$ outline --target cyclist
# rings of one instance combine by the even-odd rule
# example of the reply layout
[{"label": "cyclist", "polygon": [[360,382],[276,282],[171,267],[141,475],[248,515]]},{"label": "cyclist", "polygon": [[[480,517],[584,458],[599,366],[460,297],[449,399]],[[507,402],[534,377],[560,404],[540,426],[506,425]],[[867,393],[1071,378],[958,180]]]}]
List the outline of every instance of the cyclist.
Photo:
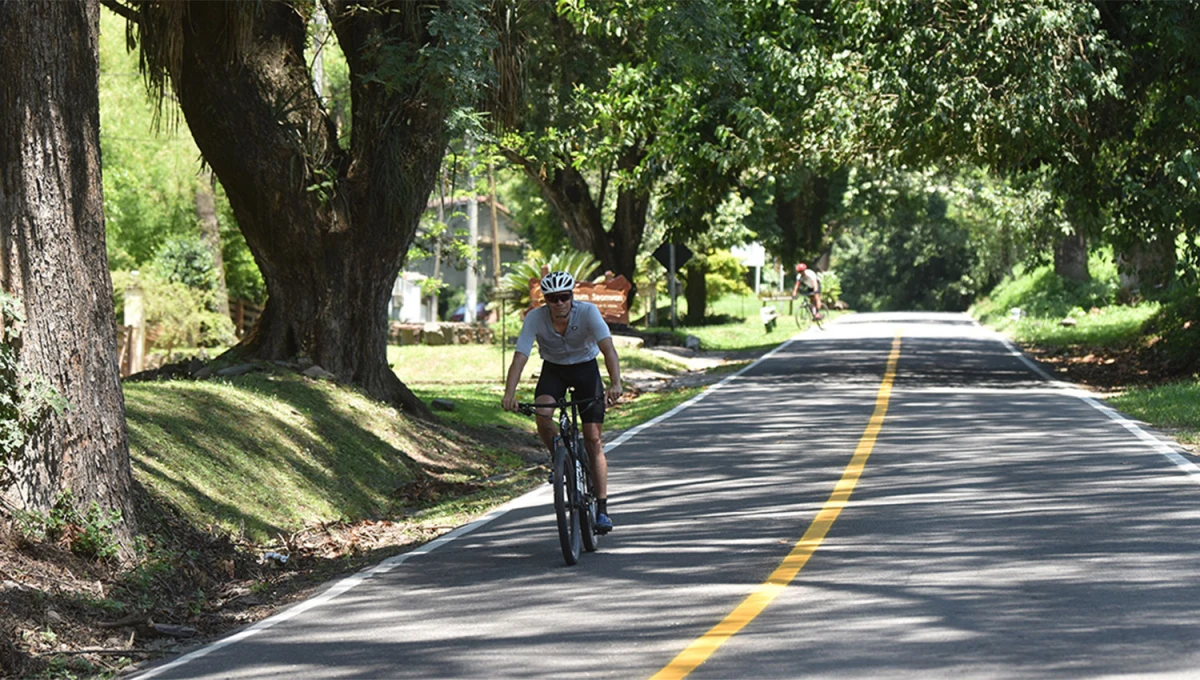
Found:
[{"label": "cyclist", "polygon": [[806,264],[802,262],[796,265],[797,276],[792,295],[793,300],[797,297],[803,285],[805,296],[810,298],[816,311],[815,318],[819,320],[824,318],[820,294],[820,280],[814,271],[808,268]]},{"label": "cyclist", "polygon": [[[552,405],[565,396],[567,388],[574,388],[577,398],[602,397],[581,410],[582,433],[591,464],[597,499],[596,530],[605,534],[614,527],[607,510],[607,465],[601,438],[606,403],[615,403],[622,394],[619,360],[609,329],[595,304],[572,300],[576,279],[568,272],[556,271],[545,274],[540,283],[546,304],[527,313],[507,375],[502,405],[505,410],[517,411],[516,389],[536,338],[543,365],[535,390],[535,404]],[[553,439],[557,432],[552,409],[538,409],[536,413],[537,430],[544,444],[553,456]],[[603,354],[609,378],[609,388],[604,390],[596,356]]]}]

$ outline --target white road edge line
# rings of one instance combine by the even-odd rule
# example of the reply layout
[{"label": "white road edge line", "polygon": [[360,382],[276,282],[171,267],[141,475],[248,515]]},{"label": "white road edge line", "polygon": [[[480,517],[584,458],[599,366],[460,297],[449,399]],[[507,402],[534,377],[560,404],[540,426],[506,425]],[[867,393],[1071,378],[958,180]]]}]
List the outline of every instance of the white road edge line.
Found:
[{"label": "white road edge line", "polygon": [[1019,359],[1034,372],[1061,390],[1081,400],[1123,427],[1141,441],[1149,445],[1151,449],[1167,458],[1193,481],[1200,484],[1200,467],[1185,457],[1182,450],[1176,443],[1166,440],[1147,431],[1134,421],[1113,408],[1098,401],[1085,391],[1072,384],[1059,380],[1049,374],[1027,356],[1006,337],[999,336],[999,338],[1012,355]]},{"label": "white road edge line", "polygon": [[[321,594],[256,623],[243,630],[197,649],[161,666],[151,668],[141,674],[131,676],[131,680],[147,680],[238,642],[245,640],[299,615],[329,602],[354,588],[376,575],[386,573],[413,557],[429,553],[495,520],[513,510],[531,506],[542,501],[541,497],[549,492],[550,486],[541,486],[495,509],[476,520],[453,530],[408,552],[388,558],[377,564],[339,581]],[[777,353],[795,341],[802,334],[798,333],[755,361],[704,390],[699,394],[669,411],[624,432],[612,442],[605,445],[606,453],[646,429],[697,403],[710,394]]]}]

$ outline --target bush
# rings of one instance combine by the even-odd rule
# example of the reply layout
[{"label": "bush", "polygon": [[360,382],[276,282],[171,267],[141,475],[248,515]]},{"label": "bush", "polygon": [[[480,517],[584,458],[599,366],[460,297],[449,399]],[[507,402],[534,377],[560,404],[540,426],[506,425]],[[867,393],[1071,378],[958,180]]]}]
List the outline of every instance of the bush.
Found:
[{"label": "bush", "polygon": [[1090,258],[1089,269],[1096,274],[1090,282],[1080,283],[1058,277],[1050,265],[1041,266],[1027,273],[1018,268],[1011,277],[1007,277],[993,289],[989,296],[976,305],[975,310],[981,321],[986,323],[1008,315],[1011,308],[1020,308],[1026,316],[1042,318],[1062,318],[1080,310],[1088,310],[1094,307],[1103,307],[1116,302],[1119,288],[1115,267],[1110,265],[1104,253],[1097,253]]},{"label": "bush", "polygon": [[215,306],[215,290],[190,287],[181,282],[167,281],[152,273],[144,277],[135,277],[129,272],[112,272],[116,308],[123,314],[126,290],[136,283],[142,292],[145,323],[148,329],[157,330],[153,346],[171,351],[178,347],[203,347],[230,344],[234,338],[233,323],[229,317],[213,310]]},{"label": "bush", "polygon": [[[548,266],[550,271],[567,271],[578,281],[587,281],[589,276],[600,264],[591,254],[565,250],[547,257],[537,251],[531,251],[523,262],[508,265],[508,272],[501,277],[499,289],[500,294],[506,296],[511,304],[526,308],[531,304],[529,279],[540,279],[543,265]],[[492,307],[499,307],[498,302],[492,301]]]},{"label": "bush", "polygon": [[1157,314],[1147,320],[1142,330],[1147,335],[1158,338],[1152,343],[1153,352],[1173,372],[1194,374],[1200,371],[1200,291],[1193,289],[1186,291],[1181,290],[1162,306]]},{"label": "bush", "polygon": [[104,511],[94,501],[84,514],[80,512],[71,493],[67,491],[61,494],[49,514],[17,510],[14,514],[18,527],[27,541],[49,541],[63,544],[73,553],[82,557],[94,559],[106,559],[115,557],[121,548],[115,537],[114,528],[122,522],[121,513],[116,510]]},{"label": "bush", "polygon": [[177,283],[200,290],[217,290],[217,275],[212,255],[208,249],[198,239],[175,236],[169,239],[159,248],[149,268],[149,273],[166,282]]}]

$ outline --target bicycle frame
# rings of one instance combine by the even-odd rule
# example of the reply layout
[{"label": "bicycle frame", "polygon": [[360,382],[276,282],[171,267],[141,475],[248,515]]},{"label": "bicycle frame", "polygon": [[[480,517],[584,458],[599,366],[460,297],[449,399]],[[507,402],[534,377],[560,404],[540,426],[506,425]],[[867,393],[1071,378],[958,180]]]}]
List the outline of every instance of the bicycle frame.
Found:
[{"label": "bicycle frame", "polygon": [[555,509],[558,522],[560,543],[565,562],[573,566],[578,560],[582,548],[590,552],[596,550],[598,539],[594,525],[596,514],[596,500],[592,484],[591,461],[578,426],[580,406],[590,404],[602,396],[585,399],[559,400],[554,404],[519,404],[521,413],[534,414],[539,409],[551,408],[558,411],[558,434],[555,438],[552,465],[551,481],[554,486]]}]

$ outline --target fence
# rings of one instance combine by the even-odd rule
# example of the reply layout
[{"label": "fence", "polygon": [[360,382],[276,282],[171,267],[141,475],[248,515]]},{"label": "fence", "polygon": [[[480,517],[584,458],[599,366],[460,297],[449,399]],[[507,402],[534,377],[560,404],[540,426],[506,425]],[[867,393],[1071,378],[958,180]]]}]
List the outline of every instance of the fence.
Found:
[{"label": "fence", "polygon": [[246,331],[254,325],[261,314],[262,307],[248,301],[239,299],[238,300],[230,299],[229,303],[230,315],[234,325],[235,334],[239,339],[243,337]]}]

